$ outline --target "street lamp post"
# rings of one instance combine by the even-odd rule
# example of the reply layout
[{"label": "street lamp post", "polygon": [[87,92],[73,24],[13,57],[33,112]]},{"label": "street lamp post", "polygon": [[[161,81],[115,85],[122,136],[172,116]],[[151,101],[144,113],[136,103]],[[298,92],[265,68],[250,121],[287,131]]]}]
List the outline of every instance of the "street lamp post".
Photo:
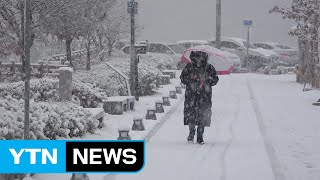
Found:
[{"label": "street lamp post", "polygon": [[221,8],[222,4],[221,6],[221,0],[216,0],[216,46],[219,50],[221,46],[221,10],[222,6]]}]

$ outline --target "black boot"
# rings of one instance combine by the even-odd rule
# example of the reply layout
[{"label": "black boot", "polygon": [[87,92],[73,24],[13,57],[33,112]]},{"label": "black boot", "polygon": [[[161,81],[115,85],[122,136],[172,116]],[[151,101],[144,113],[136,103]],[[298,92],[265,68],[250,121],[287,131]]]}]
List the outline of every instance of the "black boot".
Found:
[{"label": "black boot", "polygon": [[198,137],[197,139],[197,143],[203,145],[201,144],[205,144],[204,143],[203,137]]},{"label": "black boot", "polygon": [[188,142],[193,142],[194,141],[195,131],[196,131],[195,124],[191,122],[189,122],[189,132],[188,139],[187,137]]},{"label": "black boot", "polygon": [[199,124],[201,125],[198,125],[197,130],[197,143],[202,144],[204,144],[203,136],[204,132],[204,128],[203,124]]},{"label": "black boot", "polygon": [[193,142],[194,140],[194,135],[193,135],[190,133],[187,139],[189,143],[190,142]]}]

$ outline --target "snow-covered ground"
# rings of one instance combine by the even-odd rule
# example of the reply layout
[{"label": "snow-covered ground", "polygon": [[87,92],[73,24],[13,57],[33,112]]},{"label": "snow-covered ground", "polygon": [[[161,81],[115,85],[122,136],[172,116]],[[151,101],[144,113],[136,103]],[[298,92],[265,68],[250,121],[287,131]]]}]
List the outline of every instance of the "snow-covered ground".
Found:
[{"label": "snow-covered ground", "polygon": [[302,92],[302,85],[295,83],[295,75],[271,76],[259,76],[257,75],[249,78],[250,85],[256,102],[261,114],[261,121],[263,121],[267,134],[266,138],[272,143],[274,151],[281,165],[280,170],[285,177],[286,180],[320,180],[320,175],[320,108],[311,105],[320,98],[320,91],[316,90],[307,92]]},{"label": "snow-covered ground", "polygon": [[[310,105],[320,98],[320,94],[318,90],[307,92],[302,92],[302,86],[295,83],[295,75],[286,75],[270,76],[254,74],[233,74],[229,76],[221,76],[219,84],[214,88],[213,97],[213,119],[212,127],[205,129],[205,145],[201,146],[197,144],[188,144],[186,140],[189,129],[183,125],[183,99],[176,100],[171,112],[161,119],[162,125],[157,127],[147,145],[147,156],[145,169],[138,174],[132,175],[90,175],[90,179],[117,180],[152,179],[171,180],[183,179],[242,180],[318,180],[320,176],[320,144],[319,140],[320,132],[320,108]],[[101,135],[91,135],[85,138],[92,139],[116,139],[117,132],[110,133],[110,129],[106,128],[101,131]],[[36,179],[41,180],[70,179],[70,175],[37,175]],[[140,107],[154,106],[154,102],[159,98],[149,97],[146,101],[142,100]],[[107,121],[115,126],[119,121],[110,116]],[[132,137],[137,140],[145,135],[132,133]],[[145,110],[137,110],[134,115],[145,115]],[[149,130],[157,124],[148,124]],[[167,88],[163,88],[160,93],[166,93]],[[132,121],[128,112],[128,123]],[[148,104],[142,102],[149,102]]]}]

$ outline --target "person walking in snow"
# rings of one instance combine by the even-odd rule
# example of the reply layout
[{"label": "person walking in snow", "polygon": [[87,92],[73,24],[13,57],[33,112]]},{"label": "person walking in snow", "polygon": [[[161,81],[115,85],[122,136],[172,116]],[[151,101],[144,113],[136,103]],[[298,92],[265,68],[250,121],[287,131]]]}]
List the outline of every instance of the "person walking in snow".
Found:
[{"label": "person walking in snow", "polygon": [[188,125],[190,130],[188,138],[187,137],[188,142],[193,142],[196,131],[196,125],[197,127],[197,143],[202,144],[204,143],[203,136],[205,127],[210,127],[211,123],[211,118],[212,110],[211,112],[212,102],[212,87],[218,83],[219,79],[215,69],[212,65],[208,63],[209,54],[201,51],[191,51],[190,57],[191,63],[187,64],[183,70],[180,77],[182,83],[186,85],[185,99],[184,106],[184,125]]}]

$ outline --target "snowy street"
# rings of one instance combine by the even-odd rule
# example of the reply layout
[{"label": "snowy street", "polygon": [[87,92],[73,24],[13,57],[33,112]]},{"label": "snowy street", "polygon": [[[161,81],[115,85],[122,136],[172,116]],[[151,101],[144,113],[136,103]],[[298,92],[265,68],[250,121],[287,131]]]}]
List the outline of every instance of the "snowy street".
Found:
[{"label": "snowy street", "polygon": [[190,179],[267,179],[265,180],[275,179],[273,171],[273,165],[267,152],[264,142],[264,138],[261,134],[258,123],[257,117],[250,94],[247,82],[247,77],[242,75],[233,75],[222,77],[219,85],[214,89],[213,106],[213,126],[205,129],[205,138],[206,144],[202,146],[195,144],[188,144],[186,141],[188,131],[187,127],[182,126],[183,112],[183,103],[180,104],[178,109],[150,142],[147,146],[147,164],[144,170],[138,175],[121,175],[115,179],[151,179]]},{"label": "snowy street", "polygon": [[[311,106],[312,99],[319,91],[314,91],[303,94],[300,85],[294,84],[295,75],[273,76],[234,74],[230,76],[221,76],[220,84],[214,88],[213,107],[213,127],[205,129],[205,145],[191,144],[186,143],[188,131],[187,127],[182,126],[183,103],[180,104],[177,110],[151,140],[147,145],[147,162],[144,170],[136,175],[130,175],[106,176],[105,179],[115,179],[119,180],[132,179],[203,179],[226,180],[246,179],[251,180],[255,179],[266,180],[300,179],[304,177],[311,180],[319,178],[319,157],[318,152],[320,145],[317,139],[320,135],[319,124],[316,120],[320,113],[315,107],[310,107],[310,112],[306,112],[306,109],[299,110],[299,105]],[[285,137],[283,128],[297,132],[296,137],[292,134],[290,139]],[[304,114],[309,114],[308,119],[310,123],[302,123]],[[304,166],[301,162],[312,163],[312,167]],[[302,142],[298,140],[304,137],[310,141]],[[269,93],[277,86],[277,93]],[[304,130],[308,128],[314,132]],[[295,151],[300,146],[299,152]]]},{"label": "snowy street", "polygon": [[[104,180],[147,179],[165,179],[169,180],[184,179],[201,179],[230,180],[245,179],[252,180],[256,179],[263,180],[299,180],[306,176],[308,180],[316,180],[320,175],[319,169],[320,165],[319,149],[320,123],[318,119],[320,113],[317,107],[310,105],[319,94],[318,90],[302,92],[302,85],[295,84],[295,75],[281,75],[269,76],[257,74],[232,74],[220,77],[220,81],[213,91],[213,109],[212,126],[205,129],[204,139],[206,143],[202,145],[187,143],[188,127],[183,125],[183,102],[184,98],[174,103],[173,111],[163,117],[170,117],[166,119],[162,119],[156,131],[147,140],[147,156],[145,168],[139,174],[118,175],[89,174],[90,179]],[[38,180],[52,180],[56,179],[65,180],[71,179],[69,174],[55,175],[44,174],[33,177]],[[100,137],[96,135],[87,137],[89,139],[102,139],[110,137],[103,134],[109,132],[107,127]],[[142,137],[132,131],[134,139]],[[161,90],[165,92],[168,87]],[[149,101],[153,101],[151,97]],[[308,108],[302,107],[311,106]]]}]

